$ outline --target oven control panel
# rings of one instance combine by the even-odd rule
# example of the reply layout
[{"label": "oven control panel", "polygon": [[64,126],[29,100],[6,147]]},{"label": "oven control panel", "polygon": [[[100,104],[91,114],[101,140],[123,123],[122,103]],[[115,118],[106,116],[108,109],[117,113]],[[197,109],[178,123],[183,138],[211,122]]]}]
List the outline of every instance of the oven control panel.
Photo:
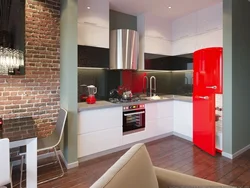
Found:
[{"label": "oven control panel", "polygon": [[124,106],[123,109],[125,111],[137,110],[141,109],[145,109],[145,105],[143,104],[137,104],[139,105],[134,105]]}]

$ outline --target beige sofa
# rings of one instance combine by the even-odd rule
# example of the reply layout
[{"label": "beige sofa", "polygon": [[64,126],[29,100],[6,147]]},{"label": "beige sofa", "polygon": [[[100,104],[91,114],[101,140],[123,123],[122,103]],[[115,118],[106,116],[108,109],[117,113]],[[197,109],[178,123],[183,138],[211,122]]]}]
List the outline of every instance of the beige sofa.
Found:
[{"label": "beige sofa", "polygon": [[226,185],[221,184],[203,179],[179,173],[172,171],[159,168],[153,166],[150,157],[144,144],[136,144],[125,153],[109,170],[90,187],[93,188],[152,188],[183,187],[221,187]]}]

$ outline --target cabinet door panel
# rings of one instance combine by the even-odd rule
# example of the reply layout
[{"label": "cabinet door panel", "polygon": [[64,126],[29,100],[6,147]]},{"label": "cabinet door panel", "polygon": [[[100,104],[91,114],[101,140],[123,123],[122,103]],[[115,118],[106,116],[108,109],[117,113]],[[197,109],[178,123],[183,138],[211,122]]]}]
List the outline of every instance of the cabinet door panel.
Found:
[{"label": "cabinet door panel", "polygon": [[198,11],[197,22],[198,27],[197,28],[197,33],[200,34],[207,32],[214,29],[221,29],[223,24],[222,25],[223,17],[223,10],[222,3],[221,3],[214,6],[203,9]]},{"label": "cabinet door panel", "polygon": [[173,117],[173,101],[168,101],[166,102],[158,102],[146,104],[146,122],[149,121],[161,118],[172,117]]},{"label": "cabinet door panel", "polygon": [[171,42],[163,38],[157,37],[151,37],[147,36],[146,38],[145,36],[145,53],[148,53],[162,55],[171,55]]},{"label": "cabinet door panel", "polygon": [[99,47],[104,48],[109,48],[109,30],[108,28],[100,27],[95,25],[89,24],[84,24],[78,23],[78,45],[82,45]]},{"label": "cabinet door panel", "polygon": [[172,29],[172,38],[174,41],[177,40],[188,37],[195,36],[197,31],[197,13],[195,12],[180,18],[174,21],[173,20]]},{"label": "cabinet door panel", "polygon": [[177,40],[172,43],[172,55],[176,55],[192,53],[196,50],[197,37],[195,36],[190,36],[192,37],[188,37]]},{"label": "cabinet door panel", "polygon": [[193,133],[193,103],[187,102],[175,101],[174,104],[174,132],[175,132],[191,139],[192,141]]},{"label": "cabinet door panel", "polygon": [[91,133],[78,135],[78,157],[88,156],[89,155],[118,147],[121,145],[122,127],[119,128],[109,129],[101,131],[93,132]]},{"label": "cabinet door panel", "polygon": [[[91,23],[108,29],[109,27],[109,1],[107,0],[79,0],[78,3],[78,22],[81,23]],[[89,7],[90,7],[90,9],[86,8]]]},{"label": "cabinet door panel", "polygon": [[113,108],[101,109],[93,110],[83,111],[78,114],[78,134],[88,133],[91,132],[98,131],[111,128],[118,127],[122,127],[122,107],[117,107],[119,108]]},{"label": "cabinet door panel", "polygon": [[163,118],[150,121],[148,121],[146,125],[146,129],[148,133],[149,136],[151,137],[158,136],[169,133],[172,133],[174,128],[173,127],[173,117],[169,117],[167,118]]},{"label": "cabinet door panel", "polygon": [[222,47],[223,45],[223,30],[221,29],[217,30],[214,30],[197,36],[197,41],[196,50],[203,49],[203,48],[216,47]]}]

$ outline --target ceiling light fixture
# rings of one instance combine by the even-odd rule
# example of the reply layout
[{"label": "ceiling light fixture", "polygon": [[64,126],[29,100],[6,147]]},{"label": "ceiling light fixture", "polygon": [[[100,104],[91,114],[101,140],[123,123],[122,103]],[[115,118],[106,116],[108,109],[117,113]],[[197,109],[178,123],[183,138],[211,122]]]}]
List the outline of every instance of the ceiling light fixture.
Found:
[{"label": "ceiling light fixture", "polygon": [[171,9],[173,7],[170,6],[167,8]]},{"label": "ceiling light fixture", "polygon": [[87,8],[88,9],[90,9],[89,5]]}]

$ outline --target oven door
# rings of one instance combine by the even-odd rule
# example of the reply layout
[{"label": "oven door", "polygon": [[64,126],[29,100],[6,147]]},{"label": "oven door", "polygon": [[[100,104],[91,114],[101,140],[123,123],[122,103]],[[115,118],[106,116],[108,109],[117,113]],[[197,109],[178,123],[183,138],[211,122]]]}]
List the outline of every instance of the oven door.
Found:
[{"label": "oven door", "polygon": [[123,112],[123,133],[125,134],[133,132],[135,132],[139,131],[144,130],[145,126],[145,109],[140,109],[142,110],[138,110]]}]

